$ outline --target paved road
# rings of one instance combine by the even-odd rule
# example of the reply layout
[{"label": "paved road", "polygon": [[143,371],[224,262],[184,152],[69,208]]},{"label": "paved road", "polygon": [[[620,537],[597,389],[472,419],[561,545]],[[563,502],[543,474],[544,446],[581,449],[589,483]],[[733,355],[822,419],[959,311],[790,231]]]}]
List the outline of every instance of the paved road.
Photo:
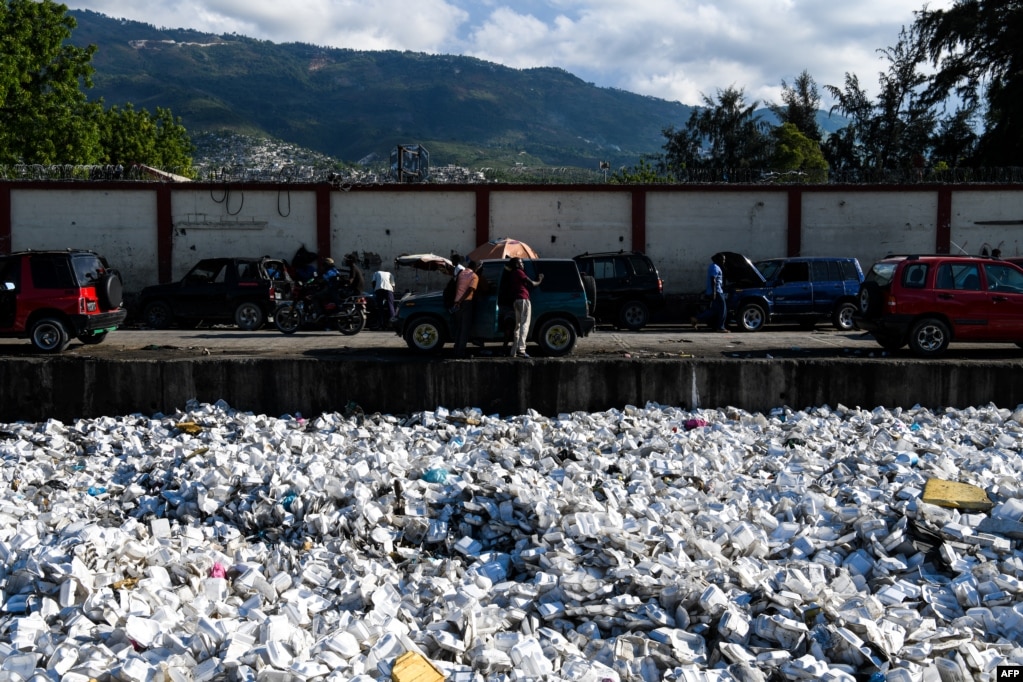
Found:
[{"label": "paved road", "polygon": [[[773,326],[762,332],[721,334],[694,330],[687,325],[650,325],[638,333],[602,327],[588,337],[579,340],[572,357],[630,357],[634,358],[679,357],[712,358],[886,358],[914,359],[906,349],[894,354],[884,352],[869,335],[859,331],[841,332],[822,325],[811,331],[788,326]],[[396,359],[415,357],[402,340],[392,332],[364,331],[354,336],[344,336],[336,332],[301,332],[288,337],[270,327],[254,332],[243,332],[231,326],[185,330],[152,330],[140,328],[126,328],[115,331],[100,345],[86,346],[74,341],[65,355],[87,357],[150,358],[154,359],[208,356],[265,357],[296,355],[325,356],[354,355]],[[959,360],[995,360],[1018,361],[1023,359],[1023,351],[1013,345],[976,344],[962,345],[954,344],[946,357]],[[28,340],[0,339],[0,357],[27,357],[37,355]],[[481,349],[470,348],[475,357],[492,357],[501,353],[498,345]],[[442,356],[450,356],[450,345]]]}]

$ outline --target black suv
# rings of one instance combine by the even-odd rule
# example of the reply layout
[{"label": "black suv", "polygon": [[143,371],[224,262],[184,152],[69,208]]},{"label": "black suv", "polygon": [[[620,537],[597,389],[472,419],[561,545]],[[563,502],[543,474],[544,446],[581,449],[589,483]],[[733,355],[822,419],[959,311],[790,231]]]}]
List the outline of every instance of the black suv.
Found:
[{"label": "black suv", "polygon": [[662,309],[665,305],[663,282],[650,258],[641,252],[619,252],[585,253],[574,257],[581,273],[594,278],[596,286],[596,303],[593,315],[599,321],[612,324],[617,327],[632,330],[640,330],[649,323],[650,312]]},{"label": "black suv", "polygon": [[123,324],[127,313],[121,306],[123,289],[119,273],[109,267],[105,260],[92,251],[80,250],[60,251],[23,251],[0,256],[0,336],[23,338],[27,336],[38,350],[48,353],[57,353],[67,348],[71,339],[76,338],[84,344],[98,344],[106,339],[107,333]]},{"label": "black suv", "polygon": [[289,296],[292,282],[285,261],[266,257],[253,258],[212,258],[200,260],[179,282],[145,287],[140,294],[138,304],[144,322],[151,328],[162,329],[176,323],[182,326],[194,326],[201,322],[232,322],[244,330],[255,330],[262,327],[275,307],[282,290]]}]

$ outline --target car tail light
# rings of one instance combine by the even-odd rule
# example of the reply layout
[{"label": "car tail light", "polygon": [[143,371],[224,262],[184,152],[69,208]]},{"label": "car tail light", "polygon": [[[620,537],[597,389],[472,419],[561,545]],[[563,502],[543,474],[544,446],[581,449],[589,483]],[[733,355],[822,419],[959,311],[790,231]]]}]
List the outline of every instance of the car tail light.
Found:
[{"label": "car tail light", "polygon": [[84,314],[97,312],[98,308],[98,302],[84,297],[79,297],[79,313]]},{"label": "car tail light", "polygon": [[658,292],[663,294],[663,280],[659,278],[658,277],[657,284]]},{"label": "car tail light", "polygon": [[272,301],[273,300],[277,298],[275,287],[272,284],[269,288],[269,297]]}]

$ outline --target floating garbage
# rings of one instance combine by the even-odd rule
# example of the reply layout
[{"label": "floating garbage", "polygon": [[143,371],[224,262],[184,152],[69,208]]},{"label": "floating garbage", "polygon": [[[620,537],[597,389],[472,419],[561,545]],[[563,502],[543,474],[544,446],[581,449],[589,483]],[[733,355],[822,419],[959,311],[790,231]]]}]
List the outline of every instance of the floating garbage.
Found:
[{"label": "floating garbage", "polygon": [[0,424],[0,678],[16,680],[337,680],[371,682],[567,680],[589,682],[824,680],[923,682],[996,679],[998,669],[1023,664],[1023,412],[988,406],[957,410],[780,407],[760,415],[736,409],[690,410],[652,404],[596,413],[499,416],[444,408],[401,417],[366,413],[352,402],[340,413],[275,417],[236,411],[226,404],[192,404],[178,414]]}]

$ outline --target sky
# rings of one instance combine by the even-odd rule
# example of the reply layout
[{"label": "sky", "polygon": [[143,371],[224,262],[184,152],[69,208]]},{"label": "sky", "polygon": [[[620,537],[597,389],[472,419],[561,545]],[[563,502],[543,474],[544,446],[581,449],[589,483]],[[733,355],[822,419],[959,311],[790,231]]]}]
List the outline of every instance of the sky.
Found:
[{"label": "sky", "polygon": [[781,103],[782,81],[791,84],[806,70],[818,85],[824,108],[832,103],[823,86],[843,87],[846,73],[853,73],[870,96],[876,95],[879,75],[887,66],[879,50],[896,44],[901,28],[913,23],[915,10],[948,8],[951,0],[625,0],[264,0],[63,0],[70,9],[88,9],[114,17],[145,22],[161,28],[189,28],[216,34],[237,34],[279,43],[292,42],[360,50],[394,50],[470,56],[514,68],[559,67],[590,83],[695,106],[730,86],[744,90],[747,102]]}]

